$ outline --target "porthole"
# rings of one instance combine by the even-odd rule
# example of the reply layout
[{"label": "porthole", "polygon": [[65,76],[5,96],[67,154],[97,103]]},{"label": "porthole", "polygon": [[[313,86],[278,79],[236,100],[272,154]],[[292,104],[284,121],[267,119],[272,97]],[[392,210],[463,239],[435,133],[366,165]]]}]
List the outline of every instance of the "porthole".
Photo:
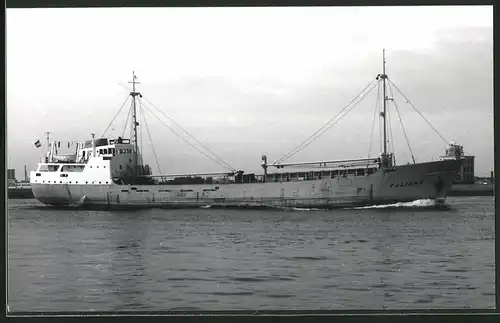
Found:
[{"label": "porthole", "polygon": [[68,183],[73,183],[71,181]]},{"label": "porthole", "polygon": [[98,168],[99,168],[99,166],[95,166]]},{"label": "porthole", "polygon": [[62,183],[62,181],[59,182]]},{"label": "porthole", "polygon": [[89,167],[92,168],[92,166]]},{"label": "porthole", "polygon": [[98,183],[101,184],[101,182]]},{"label": "porthole", "polygon": [[103,168],[106,168],[106,166],[103,166]]},{"label": "porthole", "polygon": [[78,181],[76,181],[76,184],[78,184]]},{"label": "porthole", "polygon": [[86,181],[86,184],[88,184],[88,181]]}]

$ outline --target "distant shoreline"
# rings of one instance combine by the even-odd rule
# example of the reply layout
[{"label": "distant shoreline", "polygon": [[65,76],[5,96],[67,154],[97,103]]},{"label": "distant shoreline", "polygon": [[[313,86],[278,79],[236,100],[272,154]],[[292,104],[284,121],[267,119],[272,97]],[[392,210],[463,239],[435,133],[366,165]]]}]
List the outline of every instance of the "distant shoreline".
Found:
[{"label": "distant shoreline", "polygon": [[448,194],[448,196],[494,196],[494,189],[493,184],[454,184],[452,188]]}]

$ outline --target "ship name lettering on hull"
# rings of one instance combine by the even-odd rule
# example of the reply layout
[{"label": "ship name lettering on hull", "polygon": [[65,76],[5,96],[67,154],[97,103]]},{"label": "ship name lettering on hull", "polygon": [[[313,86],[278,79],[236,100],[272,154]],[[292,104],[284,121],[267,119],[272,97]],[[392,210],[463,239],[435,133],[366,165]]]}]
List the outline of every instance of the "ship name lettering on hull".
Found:
[{"label": "ship name lettering on hull", "polygon": [[425,180],[419,180],[415,181],[410,181],[394,183],[390,184],[390,188],[392,188],[412,186],[422,185],[424,181]]}]

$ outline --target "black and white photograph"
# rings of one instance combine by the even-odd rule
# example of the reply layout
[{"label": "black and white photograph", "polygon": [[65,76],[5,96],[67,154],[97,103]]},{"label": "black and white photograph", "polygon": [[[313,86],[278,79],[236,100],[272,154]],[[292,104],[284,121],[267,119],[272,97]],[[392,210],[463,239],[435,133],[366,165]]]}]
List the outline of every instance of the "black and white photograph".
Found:
[{"label": "black and white photograph", "polygon": [[7,313],[36,313],[157,311],[495,309],[495,233],[493,91],[493,6],[337,6],[310,7],[39,8],[6,10],[6,47]]}]

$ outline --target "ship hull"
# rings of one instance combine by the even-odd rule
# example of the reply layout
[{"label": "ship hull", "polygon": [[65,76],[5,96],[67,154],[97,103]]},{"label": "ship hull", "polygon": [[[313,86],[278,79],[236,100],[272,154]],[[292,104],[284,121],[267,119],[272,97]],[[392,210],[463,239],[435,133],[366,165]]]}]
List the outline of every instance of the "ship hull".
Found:
[{"label": "ship hull", "polygon": [[8,188],[8,199],[32,199],[34,196],[31,188]]},{"label": "ship hull", "polygon": [[420,199],[431,199],[443,202],[451,188],[453,175],[460,165],[460,160],[446,160],[442,161],[397,166],[391,169],[378,169],[374,174],[357,176],[351,175],[312,180],[257,183],[209,184],[185,185],[123,185],[111,184],[101,185],[89,184],[83,185],[63,183],[59,184],[31,183],[35,198],[45,204],[57,206],[77,206],[85,208],[119,209],[140,208],[189,208],[210,206],[215,207],[263,208],[271,207],[330,209],[414,201]]}]

